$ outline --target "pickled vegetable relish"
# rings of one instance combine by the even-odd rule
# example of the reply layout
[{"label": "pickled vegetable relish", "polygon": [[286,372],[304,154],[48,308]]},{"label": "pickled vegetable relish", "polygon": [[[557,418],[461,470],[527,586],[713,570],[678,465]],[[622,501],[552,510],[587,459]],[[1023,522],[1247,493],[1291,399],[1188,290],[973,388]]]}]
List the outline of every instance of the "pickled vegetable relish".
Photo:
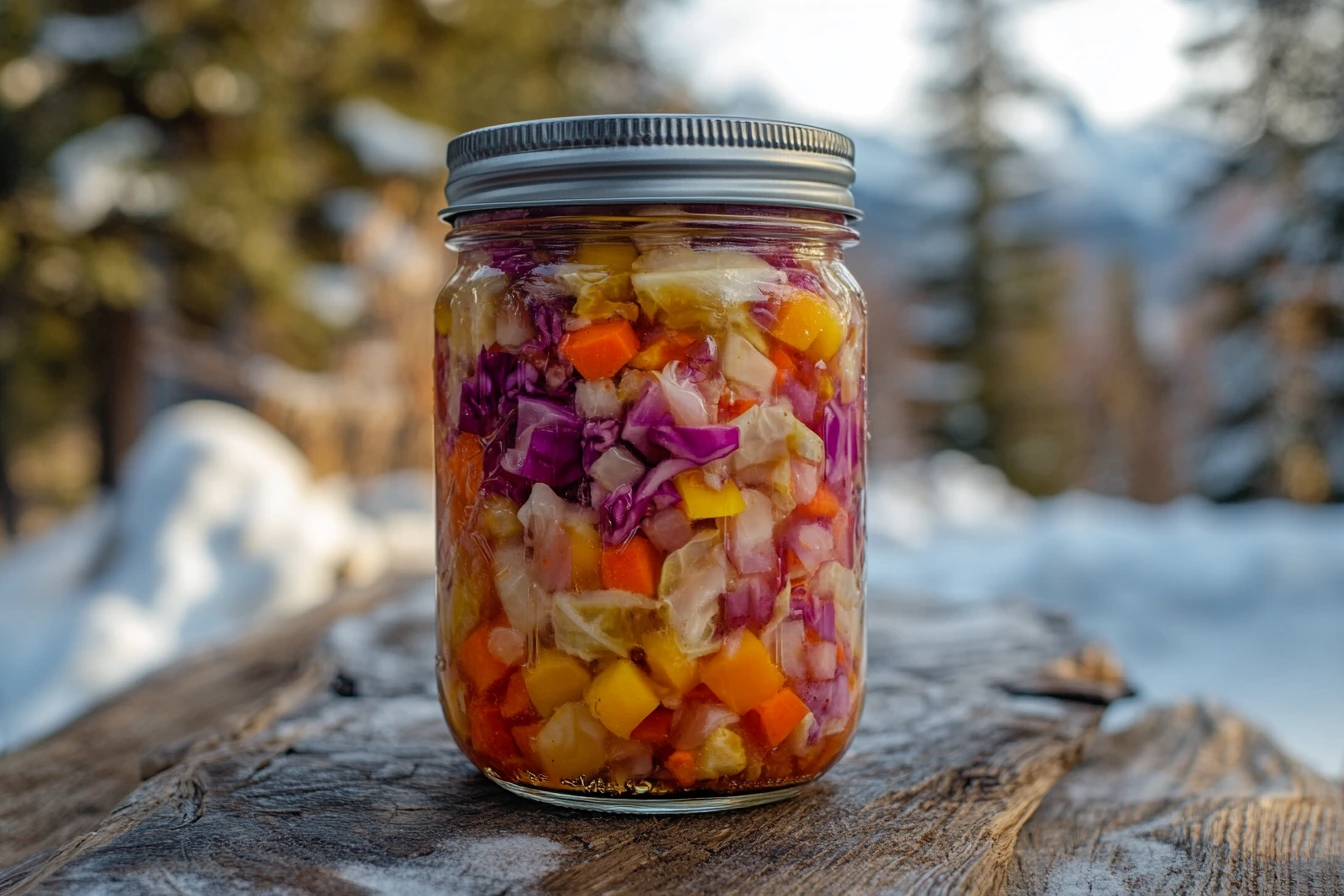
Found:
[{"label": "pickled vegetable relish", "polygon": [[863,672],[862,599],[865,315],[859,291],[840,262],[832,218],[794,214],[794,229],[765,238],[729,224],[688,229],[672,218],[604,219],[600,233],[549,233],[544,220],[527,222],[525,241],[476,235],[470,218],[461,231],[462,260],[436,307],[437,471],[440,506],[440,693],[452,731],[468,758],[495,779],[542,788],[637,796],[766,790],[813,779],[839,758],[857,723]]}]

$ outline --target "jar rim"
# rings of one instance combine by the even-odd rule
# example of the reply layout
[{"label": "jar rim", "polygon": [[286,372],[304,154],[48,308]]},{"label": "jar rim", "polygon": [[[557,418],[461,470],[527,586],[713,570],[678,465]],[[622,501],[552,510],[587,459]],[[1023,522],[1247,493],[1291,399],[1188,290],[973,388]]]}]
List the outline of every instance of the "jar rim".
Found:
[{"label": "jar rim", "polygon": [[855,178],[853,141],[838,132],[808,125],[763,119],[707,115],[608,115],[536,120],[480,129],[463,134],[448,144],[447,157],[450,172],[445,194],[449,206],[440,215],[445,222],[472,211],[548,206],[663,204],[730,204],[807,208],[838,212],[855,221],[862,217],[850,190]]}]

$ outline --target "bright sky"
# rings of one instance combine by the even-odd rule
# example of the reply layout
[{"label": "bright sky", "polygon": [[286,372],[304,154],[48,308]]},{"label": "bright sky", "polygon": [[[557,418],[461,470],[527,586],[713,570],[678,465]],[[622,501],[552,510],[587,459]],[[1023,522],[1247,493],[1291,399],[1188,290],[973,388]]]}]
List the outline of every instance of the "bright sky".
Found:
[{"label": "bright sky", "polygon": [[[925,37],[934,0],[683,0],[659,11],[649,29],[655,52],[668,68],[684,78],[697,98],[713,106],[751,95],[769,98],[789,117],[867,132],[917,132],[923,113],[920,89],[931,71],[932,59]],[[1164,110],[1179,98],[1187,81],[1179,50],[1194,26],[1194,14],[1178,0],[1053,0],[1018,15],[1014,32],[1016,48],[1036,72],[1066,87],[1101,126],[1130,126]]]}]

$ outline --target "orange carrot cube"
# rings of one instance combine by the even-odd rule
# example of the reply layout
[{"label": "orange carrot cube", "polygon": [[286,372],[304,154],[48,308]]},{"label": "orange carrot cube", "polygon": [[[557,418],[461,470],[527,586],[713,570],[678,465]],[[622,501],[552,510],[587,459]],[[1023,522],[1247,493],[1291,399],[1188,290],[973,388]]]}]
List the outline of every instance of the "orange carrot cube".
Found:
[{"label": "orange carrot cube", "polygon": [[743,631],[739,639],[728,639],[721,650],[703,663],[701,670],[701,681],[710,688],[718,698],[736,713],[743,715],[779,691],[786,681],[783,673],[775,666],[762,642],[751,631]]}]

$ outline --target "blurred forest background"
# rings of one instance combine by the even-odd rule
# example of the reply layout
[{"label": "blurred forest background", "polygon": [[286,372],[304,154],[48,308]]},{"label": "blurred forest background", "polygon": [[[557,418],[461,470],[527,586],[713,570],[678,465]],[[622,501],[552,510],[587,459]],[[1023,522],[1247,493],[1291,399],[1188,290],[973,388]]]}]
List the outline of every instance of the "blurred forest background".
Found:
[{"label": "blurred forest background", "polygon": [[[650,55],[644,22],[675,0],[10,0],[0,6],[0,509],[7,538],[41,531],[116,479],[120,459],[152,413],[192,397],[219,397],[253,409],[296,442],[319,473],[369,474],[429,464],[429,307],[449,264],[439,220],[446,140],[469,128],[535,117],[609,111],[711,111]],[[850,256],[869,295],[874,345],[870,389],[874,460],[894,463],[952,447],[999,467],[1017,487],[1039,496],[1079,488],[1156,503],[1190,492],[1224,502],[1275,496],[1309,503],[1344,500],[1344,0],[1189,0],[1202,25],[1184,51],[1197,84],[1159,128],[1121,134],[1097,130],[1064,87],[1036,74],[1014,47],[1011,26],[1027,0],[920,0],[936,71],[923,86],[929,125],[918,139],[901,141],[858,134],[863,243]],[[1051,154],[1023,144],[1004,124],[1030,105],[1064,122],[1069,139]],[[780,112],[748,96],[729,111]]]}]

